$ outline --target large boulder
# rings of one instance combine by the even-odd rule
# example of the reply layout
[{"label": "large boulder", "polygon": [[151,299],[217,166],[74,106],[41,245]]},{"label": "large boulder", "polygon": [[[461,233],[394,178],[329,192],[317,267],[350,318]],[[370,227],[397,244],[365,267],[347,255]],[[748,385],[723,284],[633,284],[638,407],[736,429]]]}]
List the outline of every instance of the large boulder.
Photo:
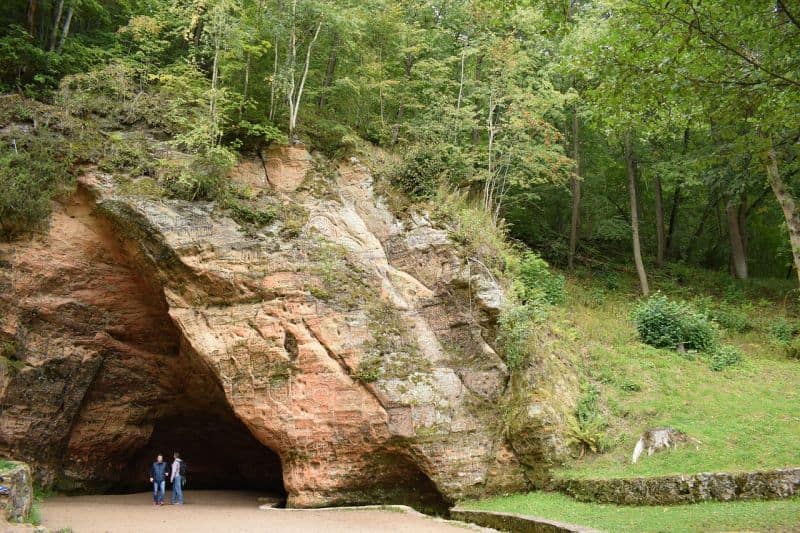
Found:
[{"label": "large boulder", "polygon": [[355,160],[341,162],[326,179],[314,175],[310,156],[300,147],[268,151],[263,165],[247,160],[231,177],[252,190],[261,187],[265,173],[276,194],[260,194],[254,204],[290,213],[266,228],[244,230],[215,205],[121,195],[112,176],[87,170],[77,194],[54,212],[48,233],[28,242],[0,246],[0,315],[0,341],[6,346],[0,369],[0,451],[35,462],[39,481],[66,489],[93,490],[142,488],[152,454],[180,449],[191,465],[195,485],[285,488],[292,507],[388,501],[443,506],[457,499],[523,489],[539,481],[564,452],[563,428],[576,399],[577,381],[567,356],[552,350],[524,371],[522,390],[509,388],[509,373],[494,344],[497,316],[504,304],[503,289],[488,275],[472,268],[445,231],[422,214],[398,220],[374,194],[371,171]]},{"label": "large boulder", "polygon": [[7,494],[0,494],[0,527],[3,520],[12,523],[21,523],[30,515],[34,497],[31,470],[29,466],[25,463],[0,459],[0,486],[7,488]]}]

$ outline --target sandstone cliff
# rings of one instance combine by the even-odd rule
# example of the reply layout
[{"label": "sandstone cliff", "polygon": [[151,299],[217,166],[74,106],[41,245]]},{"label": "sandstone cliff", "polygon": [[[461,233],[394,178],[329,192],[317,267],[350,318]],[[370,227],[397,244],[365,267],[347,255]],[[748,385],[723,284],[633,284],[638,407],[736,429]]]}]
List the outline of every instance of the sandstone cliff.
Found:
[{"label": "sandstone cliff", "polygon": [[418,212],[400,221],[374,193],[372,173],[355,159],[334,163],[293,148],[274,148],[240,164],[232,174],[255,208],[270,208],[280,215],[264,228],[241,227],[214,203],[168,200],[138,195],[113,176],[89,168],[81,178],[78,192],[55,210],[48,232],[29,241],[0,245],[0,364],[0,453],[33,463],[38,481],[76,490],[126,490],[145,487],[147,464],[156,451],[182,450],[199,485],[286,489],[289,506],[304,506],[391,501],[440,506],[460,498],[521,489],[540,482],[548,467],[564,454],[562,432],[575,403],[576,379],[568,357],[553,353],[533,362],[512,381],[494,342],[496,320],[504,301],[502,288],[488,273],[471,265],[443,229]]}]

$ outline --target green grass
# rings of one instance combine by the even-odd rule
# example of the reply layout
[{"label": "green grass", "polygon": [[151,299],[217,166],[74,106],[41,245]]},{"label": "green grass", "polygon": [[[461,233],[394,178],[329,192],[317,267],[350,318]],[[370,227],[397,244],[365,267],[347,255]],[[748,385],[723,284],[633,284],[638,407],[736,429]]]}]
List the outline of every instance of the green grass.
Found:
[{"label": "green grass", "polygon": [[[712,371],[702,353],[687,357],[674,351],[654,349],[639,342],[630,319],[631,311],[636,302],[635,281],[628,274],[612,278],[579,276],[568,280],[568,305],[557,310],[558,318],[571,322],[576,335],[575,342],[583,354],[583,372],[599,390],[611,442],[608,453],[572,460],[556,476],[583,478],[648,476],[709,471],[739,471],[800,465],[800,449],[797,445],[800,423],[800,361],[789,359],[770,336],[770,325],[779,320],[796,321],[795,311],[783,302],[780,283],[756,282],[738,285],[697,272],[684,276],[694,285],[680,284],[668,277],[654,284],[670,296],[692,300],[702,296],[713,305],[738,306],[745,311],[752,328],[743,333],[722,330],[722,342],[734,345],[744,352],[743,362],[719,372]],[[641,459],[635,466],[630,463],[630,455],[641,431],[658,426],[672,426],[701,441],[700,446],[689,445]],[[760,290],[749,292],[751,286]]]},{"label": "green grass", "polygon": [[800,527],[800,498],[776,501],[747,501],[727,503],[713,502],[665,507],[620,506],[582,503],[562,494],[534,492],[460,504],[466,508],[532,515],[613,532],[677,532],[788,529]]}]

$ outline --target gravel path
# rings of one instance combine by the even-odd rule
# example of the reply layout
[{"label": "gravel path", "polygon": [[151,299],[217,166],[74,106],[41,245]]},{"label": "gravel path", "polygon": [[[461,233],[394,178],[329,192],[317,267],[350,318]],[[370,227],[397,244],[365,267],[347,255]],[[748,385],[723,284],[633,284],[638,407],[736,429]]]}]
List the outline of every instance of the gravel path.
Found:
[{"label": "gravel path", "polygon": [[416,514],[383,510],[321,510],[307,511],[258,509],[257,494],[231,491],[187,491],[185,506],[152,506],[152,497],[149,493],[104,496],[52,497],[41,504],[42,524],[55,532],[60,528],[71,528],[74,533],[217,533],[222,532],[261,533],[272,532],[347,533],[368,532],[463,533],[469,529],[459,524],[430,518]]}]

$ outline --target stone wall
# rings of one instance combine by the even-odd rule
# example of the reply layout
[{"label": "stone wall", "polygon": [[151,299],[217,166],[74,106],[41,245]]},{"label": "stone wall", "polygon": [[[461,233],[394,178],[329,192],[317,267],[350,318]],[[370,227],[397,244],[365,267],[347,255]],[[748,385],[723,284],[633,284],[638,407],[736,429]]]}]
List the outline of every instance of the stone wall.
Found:
[{"label": "stone wall", "polygon": [[677,475],[641,478],[593,480],[573,479],[552,480],[549,488],[569,495],[581,501],[630,505],[656,505],[687,504],[705,501],[723,501],[789,498],[800,493],[800,467],[772,470],[737,473],[703,473],[692,475]]},{"label": "stone wall", "polygon": [[457,520],[495,529],[501,531],[508,531],[516,533],[596,533],[597,530],[575,525],[549,520],[544,518],[519,514],[471,510],[456,507],[451,510],[451,518]]},{"label": "stone wall", "polygon": [[4,518],[9,522],[21,522],[27,518],[30,513],[33,501],[33,491],[31,471],[27,464],[19,462],[11,462],[11,467],[0,467],[0,485],[10,488],[10,494],[6,496],[0,495],[0,520]]}]

